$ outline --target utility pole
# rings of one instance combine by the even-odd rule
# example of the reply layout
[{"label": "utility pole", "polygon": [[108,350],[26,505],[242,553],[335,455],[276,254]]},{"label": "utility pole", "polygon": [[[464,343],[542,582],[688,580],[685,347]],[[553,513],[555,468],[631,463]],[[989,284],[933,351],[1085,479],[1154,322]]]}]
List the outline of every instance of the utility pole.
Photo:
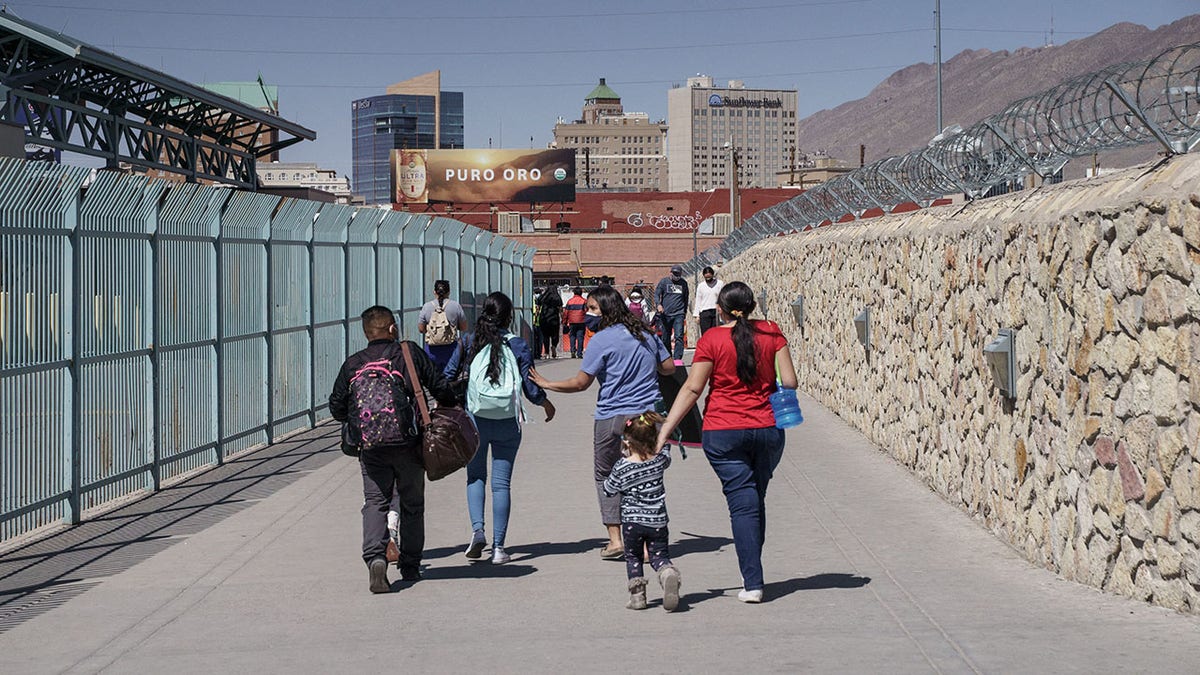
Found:
[{"label": "utility pole", "polygon": [[936,41],[935,46],[936,57],[937,99],[937,127],[936,134],[940,134],[943,128],[942,83],[941,27],[941,23],[940,0],[935,0],[935,15],[936,19],[935,30]]},{"label": "utility pole", "polygon": [[737,152],[733,142],[733,136],[731,135],[728,144],[730,151],[731,174],[730,187],[730,200],[731,232],[740,225],[738,198],[738,189],[739,175],[737,159]]}]

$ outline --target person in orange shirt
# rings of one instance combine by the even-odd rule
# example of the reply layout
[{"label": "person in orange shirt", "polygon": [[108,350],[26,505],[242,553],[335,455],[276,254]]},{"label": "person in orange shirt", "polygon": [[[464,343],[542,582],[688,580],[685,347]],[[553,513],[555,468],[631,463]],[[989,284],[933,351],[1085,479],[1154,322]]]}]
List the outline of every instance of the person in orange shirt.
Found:
[{"label": "person in orange shirt", "polygon": [[565,303],[562,320],[563,326],[569,330],[569,342],[571,354],[571,358],[582,358],[584,339],[586,328],[586,300],[583,295],[583,289],[577,286],[573,289],[573,296]]}]

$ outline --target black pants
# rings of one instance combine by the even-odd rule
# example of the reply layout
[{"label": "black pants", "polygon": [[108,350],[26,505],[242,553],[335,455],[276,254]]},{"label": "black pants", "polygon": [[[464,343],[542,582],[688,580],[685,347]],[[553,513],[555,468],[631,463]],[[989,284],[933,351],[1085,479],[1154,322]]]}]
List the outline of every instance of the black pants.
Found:
[{"label": "black pants", "polygon": [[546,356],[557,353],[557,341],[561,339],[561,326],[557,323],[544,325],[540,328],[539,342],[539,354]]},{"label": "black pants", "polygon": [[402,569],[417,570],[421,562],[424,543],[424,498],[425,476],[420,457],[420,446],[407,446],[364,451],[360,457],[360,466],[363,478],[364,503],[362,508],[363,558],[367,563],[377,557],[384,558],[389,535],[387,528],[387,516],[394,492],[399,498],[399,565]]},{"label": "black pants", "polygon": [[623,523],[621,527],[628,579],[643,577],[643,548],[648,548],[651,568],[656,571],[671,564],[669,553],[669,535],[667,526],[655,528],[636,523]]},{"label": "black pants", "polygon": [[717,314],[716,309],[702,310],[699,315],[699,326],[700,334],[702,335],[708,330],[717,325]]}]

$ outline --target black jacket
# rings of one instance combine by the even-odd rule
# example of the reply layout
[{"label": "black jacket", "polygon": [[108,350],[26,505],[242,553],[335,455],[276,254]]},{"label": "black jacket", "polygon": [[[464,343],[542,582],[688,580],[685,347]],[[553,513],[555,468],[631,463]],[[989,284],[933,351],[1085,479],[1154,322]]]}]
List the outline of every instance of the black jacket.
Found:
[{"label": "black jacket", "polygon": [[[366,348],[350,356],[342,365],[334,384],[329,399],[330,411],[334,419],[345,422],[350,412],[350,402],[349,382],[354,373],[366,363],[386,358],[392,359],[408,382],[407,370],[400,343],[389,339],[371,340]],[[447,380],[428,357],[424,350],[413,342],[409,341],[409,346],[418,378],[428,393],[432,395],[441,405],[452,406],[456,404],[456,397]]]}]

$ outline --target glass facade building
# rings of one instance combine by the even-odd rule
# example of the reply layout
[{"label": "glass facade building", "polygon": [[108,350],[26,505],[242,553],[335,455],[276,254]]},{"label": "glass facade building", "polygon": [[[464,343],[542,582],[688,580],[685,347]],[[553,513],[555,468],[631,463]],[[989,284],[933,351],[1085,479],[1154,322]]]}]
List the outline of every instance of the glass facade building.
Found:
[{"label": "glass facade building", "polygon": [[464,147],[464,125],[463,92],[443,92],[437,96],[413,94],[389,94],[359,99],[352,102],[352,135],[353,191],[364,198],[366,204],[391,204],[390,152],[394,149],[460,149]]}]

